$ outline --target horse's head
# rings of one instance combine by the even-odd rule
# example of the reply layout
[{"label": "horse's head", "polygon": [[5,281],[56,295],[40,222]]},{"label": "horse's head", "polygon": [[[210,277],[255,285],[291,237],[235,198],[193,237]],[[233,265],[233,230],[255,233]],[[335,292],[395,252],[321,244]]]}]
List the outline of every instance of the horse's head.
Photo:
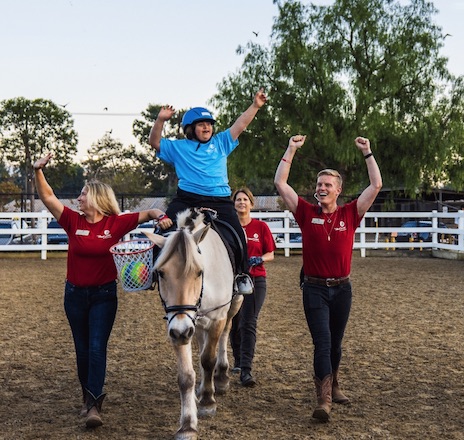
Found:
[{"label": "horse's head", "polygon": [[188,344],[195,331],[196,315],[201,303],[203,287],[203,273],[204,269],[200,251],[198,245],[203,239],[208,231],[209,227],[203,225],[203,215],[195,211],[188,210],[178,215],[178,229],[166,237],[149,233],[145,234],[162,249],[156,262],[154,269],[158,275],[159,292],[165,310],[168,323],[168,333],[173,343],[177,345]]}]

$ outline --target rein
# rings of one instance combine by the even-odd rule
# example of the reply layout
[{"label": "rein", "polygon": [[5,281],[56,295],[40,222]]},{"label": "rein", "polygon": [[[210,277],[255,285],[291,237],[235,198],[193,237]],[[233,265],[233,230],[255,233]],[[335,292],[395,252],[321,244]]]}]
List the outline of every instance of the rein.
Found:
[{"label": "rein", "polygon": [[232,302],[234,297],[236,296],[236,293],[233,293],[231,300],[227,302],[224,304],[208,309],[202,312],[196,314],[196,319],[203,317],[204,317],[209,313],[211,312],[219,309],[226,306]]}]

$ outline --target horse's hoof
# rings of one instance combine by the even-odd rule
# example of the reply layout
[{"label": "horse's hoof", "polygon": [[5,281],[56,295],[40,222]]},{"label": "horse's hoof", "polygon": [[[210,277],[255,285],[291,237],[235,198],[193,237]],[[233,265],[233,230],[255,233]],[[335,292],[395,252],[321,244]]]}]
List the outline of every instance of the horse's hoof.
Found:
[{"label": "horse's hoof", "polygon": [[229,383],[221,385],[215,384],[215,393],[218,395],[222,395],[226,394],[230,387],[230,385]]},{"label": "horse's hoof", "polygon": [[174,437],[175,440],[198,440],[198,432],[195,430],[189,430],[185,431],[177,431],[177,432]]},{"label": "horse's hoof", "polygon": [[198,416],[203,418],[214,417],[216,414],[216,406],[210,406],[206,407],[199,407],[198,410]]}]

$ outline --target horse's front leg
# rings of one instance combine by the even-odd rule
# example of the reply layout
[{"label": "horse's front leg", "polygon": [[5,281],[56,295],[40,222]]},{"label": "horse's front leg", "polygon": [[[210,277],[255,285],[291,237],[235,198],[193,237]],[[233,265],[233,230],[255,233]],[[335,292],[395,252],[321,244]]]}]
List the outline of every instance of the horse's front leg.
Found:
[{"label": "horse's front leg", "polygon": [[200,361],[201,381],[197,393],[199,404],[198,414],[203,417],[214,416],[217,408],[215,396],[215,390],[213,378],[216,365],[218,341],[223,331],[226,321],[226,319],[218,321],[214,321],[206,330],[197,328],[197,333],[204,332],[198,338],[200,353]]},{"label": "horse's front leg", "polygon": [[177,361],[178,373],[177,377],[181,402],[181,407],[180,426],[175,436],[175,440],[198,440],[197,424],[198,425],[196,398],[194,389],[196,377],[192,361],[192,352],[191,343],[184,345],[174,345],[174,349],[177,357]]}]

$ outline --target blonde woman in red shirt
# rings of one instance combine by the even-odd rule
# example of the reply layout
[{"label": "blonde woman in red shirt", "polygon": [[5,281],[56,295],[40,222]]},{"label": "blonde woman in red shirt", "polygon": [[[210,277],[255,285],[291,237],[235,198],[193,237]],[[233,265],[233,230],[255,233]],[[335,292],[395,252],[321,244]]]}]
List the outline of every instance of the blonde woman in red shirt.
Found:
[{"label": "blonde woman in red shirt", "polygon": [[107,346],[117,311],[117,270],[109,248],[140,224],[157,218],[163,230],[173,224],[162,211],[155,209],[138,212],[121,214],[114,192],[110,186],[98,181],[89,182],[85,184],[78,198],[79,212],[70,209],[62,204],[45,178],[43,170],[52,157],[50,153],[34,163],[35,181],[39,197],[67,234],[69,243],[64,300],[64,307],[72,332],[76,354],[78,376],[82,389],[84,403],[80,414],[86,418],[86,426],[91,428],[103,425],[100,413],[104,397],[103,386],[105,381],[107,357]]}]

